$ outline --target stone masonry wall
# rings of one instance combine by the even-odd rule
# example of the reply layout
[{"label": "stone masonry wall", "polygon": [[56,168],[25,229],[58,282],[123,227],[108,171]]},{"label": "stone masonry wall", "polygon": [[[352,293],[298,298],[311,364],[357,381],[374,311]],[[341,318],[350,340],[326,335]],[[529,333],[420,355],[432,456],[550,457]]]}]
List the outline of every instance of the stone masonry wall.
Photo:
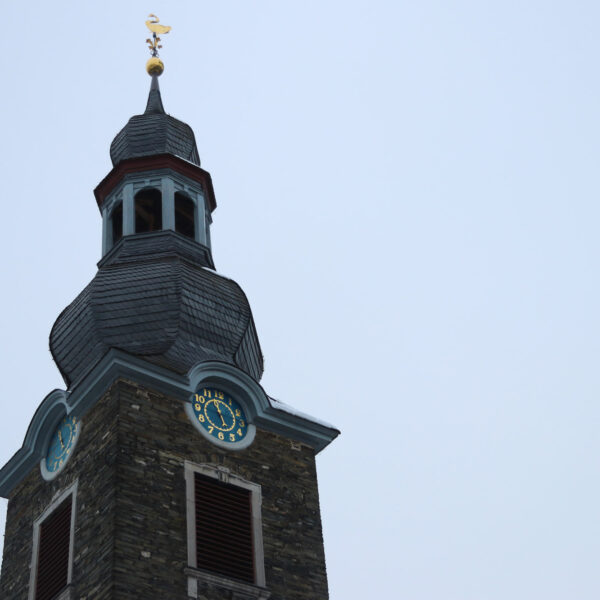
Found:
[{"label": "stone masonry wall", "polygon": [[116,470],[115,463],[117,435],[117,390],[113,388],[101,398],[83,420],[80,437],[73,456],[63,471],[50,483],[43,479],[38,466],[14,489],[8,503],[2,569],[0,580],[0,599],[5,600],[27,600],[29,591],[30,566],[32,559],[33,523],[54,499],[78,479],[77,505],[75,523],[74,564],[71,598],[79,600],[108,600],[113,598],[112,582],[113,560]]},{"label": "stone masonry wall", "polygon": [[[60,493],[78,479],[78,488],[71,600],[187,600],[187,539],[184,461],[221,466],[246,479],[262,486],[262,515],[266,585],[272,600],[324,600],[328,597],[314,452],[311,448],[291,444],[287,438],[258,430],[252,446],[239,452],[223,450],[206,441],[189,421],[180,401],[162,395],[133,382],[118,380],[83,418],[80,438],[74,454],[64,471],[52,482],[43,481],[38,466],[15,488],[9,501],[0,589],[1,600],[27,600],[28,593],[34,521]],[[199,584],[199,598],[210,600],[237,600],[240,596],[219,587],[204,588]]]},{"label": "stone masonry wall", "polygon": [[[187,565],[186,493],[184,475],[184,459],[199,464],[221,465],[245,479],[262,485],[262,514],[266,584],[273,600],[324,600],[328,597],[314,451],[304,445],[295,450],[289,440],[274,434],[258,430],[253,444],[245,451],[224,451],[205,440],[189,421],[180,402],[130,382],[116,383],[120,402],[119,419],[118,495],[117,500],[115,562],[115,599],[122,600],[187,598],[187,582],[183,571]],[[212,588],[206,597],[212,600],[232,600],[235,596],[229,591]]]}]

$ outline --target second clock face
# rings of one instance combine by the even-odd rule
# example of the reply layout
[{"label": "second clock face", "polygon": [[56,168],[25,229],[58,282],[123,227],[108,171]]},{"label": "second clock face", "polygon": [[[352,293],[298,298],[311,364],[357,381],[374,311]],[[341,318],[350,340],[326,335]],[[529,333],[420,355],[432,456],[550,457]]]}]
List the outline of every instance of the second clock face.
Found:
[{"label": "second clock face", "polygon": [[232,396],[216,388],[206,387],[198,390],[193,399],[193,409],[195,418],[200,426],[212,437],[226,443],[235,443],[244,439],[248,430],[248,424],[246,416],[242,407]]},{"label": "second clock face", "polygon": [[46,467],[49,474],[57,473],[61,469],[68,459],[73,450],[78,437],[80,428],[78,420],[72,416],[66,416],[58,425],[52,436],[45,459]]}]

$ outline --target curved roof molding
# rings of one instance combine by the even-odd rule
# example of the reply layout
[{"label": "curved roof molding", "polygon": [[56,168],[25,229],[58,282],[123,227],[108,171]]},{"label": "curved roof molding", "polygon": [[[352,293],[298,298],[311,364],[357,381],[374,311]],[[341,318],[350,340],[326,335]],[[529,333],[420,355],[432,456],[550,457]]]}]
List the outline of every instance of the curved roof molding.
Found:
[{"label": "curved roof molding", "polygon": [[243,407],[253,420],[265,412],[269,404],[268,397],[263,388],[251,377],[239,369],[227,363],[217,361],[201,362],[189,370],[188,375],[191,388],[193,394],[201,385],[213,385],[225,387],[229,392],[242,402]]},{"label": "curved roof molding", "polygon": [[338,429],[331,425],[295,409],[289,405],[268,396],[260,384],[241,370],[227,363],[216,361],[208,361],[197,364],[188,373],[192,394],[203,382],[224,386],[241,401],[257,427],[304,443],[314,448],[318,452],[328,445],[340,433]]},{"label": "curved roof molding", "polygon": [[36,411],[30,423],[22,446],[13,456],[0,471],[0,495],[7,498],[5,490],[11,490],[31,468],[31,466],[38,463],[50,441],[50,437],[59,421],[71,412],[68,402],[68,393],[62,390],[55,389],[46,396]]},{"label": "curved roof molding", "polygon": [[334,427],[313,418],[269,397],[259,383],[243,371],[227,363],[218,361],[206,361],[194,365],[186,375],[181,375],[119,350],[111,349],[71,391],[55,390],[49,393],[42,402],[33,417],[21,448],[0,470],[0,496],[7,498],[14,487],[38,464],[44,453],[51,435],[60,419],[69,414],[80,417],[90,410],[115,381],[121,378],[134,381],[187,403],[191,402],[191,397],[201,383],[218,383],[238,394],[257,428],[269,431],[309,445],[319,452],[341,433]]}]

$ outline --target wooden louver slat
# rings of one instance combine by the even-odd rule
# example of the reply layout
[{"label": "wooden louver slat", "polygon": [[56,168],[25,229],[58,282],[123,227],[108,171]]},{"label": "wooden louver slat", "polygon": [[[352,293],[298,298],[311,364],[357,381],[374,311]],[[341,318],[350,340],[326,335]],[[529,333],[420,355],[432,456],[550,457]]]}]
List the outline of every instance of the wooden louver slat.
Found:
[{"label": "wooden louver slat", "polygon": [[35,600],[52,600],[68,583],[68,573],[71,524],[72,496],[69,496],[40,526]]},{"label": "wooden louver slat", "polygon": [[244,488],[223,483],[213,478],[196,474],[195,485],[197,566],[223,575],[254,583],[254,563],[252,521],[251,492]]}]

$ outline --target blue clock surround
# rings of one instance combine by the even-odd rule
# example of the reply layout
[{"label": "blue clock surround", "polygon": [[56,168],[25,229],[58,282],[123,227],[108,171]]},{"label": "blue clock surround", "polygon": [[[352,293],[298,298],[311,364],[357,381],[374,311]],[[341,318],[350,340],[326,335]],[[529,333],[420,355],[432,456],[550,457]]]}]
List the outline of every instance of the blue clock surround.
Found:
[{"label": "blue clock surround", "polygon": [[[203,364],[190,371],[190,381],[193,391],[185,405],[185,411],[193,425],[203,437],[220,448],[231,450],[242,450],[250,446],[254,440],[256,433],[256,428],[253,422],[256,415],[260,394],[264,394],[261,387],[249,377],[224,365],[220,366]],[[224,396],[221,401],[231,402],[232,414],[224,414],[227,425],[221,428],[224,440],[218,437],[219,429],[215,427],[211,433],[205,419],[204,423],[198,418],[203,415],[208,416],[213,413],[213,420],[220,418],[211,407],[208,413],[202,408],[198,409],[199,399],[205,389],[221,392]],[[240,412],[239,418],[243,418],[245,425],[242,436],[236,435],[235,441],[229,440],[224,435],[230,435],[230,420],[235,413],[238,407]],[[205,401],[210,399],[205,397]]]},{"label": "blue clock surround", "polygon": [[45,455],[41,458],[40,467],[42,476],[47,482],[57,477],[63,471],[74,451],[81,433],[81,421],[72,415],[64,415],[56,424],[49,439]]},{"label": "blue clock surround", "polygon": [[248,433],[248,422],[246,414],[243,408],[235,398],[220,389],[213,386],[200,386],[192,398],[195,419],[206,432],[211,436],[211,440],[217,440],[225,442],[228,446],[233,443],[242,442]]},{"label": "blue clock surround", "polygon": [[[231,450],[242,450],[250,446],[254,439],[256,431],[254,424],[246,420],[243,437],[237,436],[235,441],[227,441],[226,435],[232,435],[227,431],[220,431],[215,427],[212,432],[205,425],[207,421],[203,423],[199,421],[199,417],[203,416],[202,412],[195,408],[198,404],[195,392],[190,399],[185,405],[185,411],[193,425],[201,434],[203,437],[220,448]],[[235,405],[236,403],[240,406],[244,416],[249,414],[244,405],[235,394],[233,394],[221,384],[207,384],[202,387],[223,391],[225,398],[230,397]],[[217,437],[219,432],[223,434],[223,440]]]}]

